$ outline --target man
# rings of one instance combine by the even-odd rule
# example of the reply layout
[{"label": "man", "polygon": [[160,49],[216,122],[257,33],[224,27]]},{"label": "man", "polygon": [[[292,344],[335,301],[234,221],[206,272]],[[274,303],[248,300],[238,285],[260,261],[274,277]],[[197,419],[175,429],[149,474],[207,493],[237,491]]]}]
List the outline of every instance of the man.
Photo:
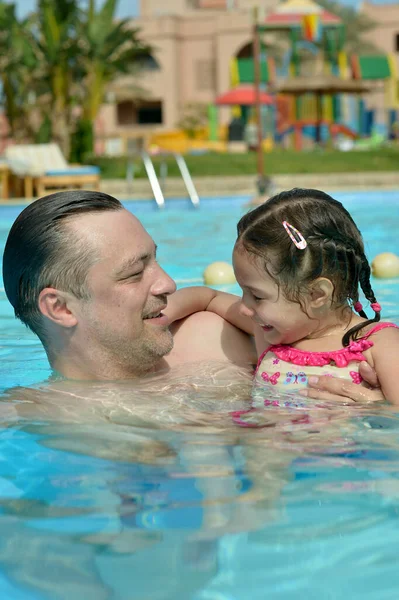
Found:
[{"label": "man", "polygon": [[[68,380],[122,381],[184,364],[205,361],[230,361],[237,364],[254,363],[255,357],[252,341],[242,332],[213,314],[199,313],[169,327],[168,320],[162,311],[167,307],[167,297],[175,291],[175,284],[157,263],[155,243],[138,220],[114,198],[102,193],[86,191],[73,191],[54,193],[31,204],[19,215],[10,231],[4,252],[3,273],[5,291],[17,317],[39,337],[46,351],[51,367]],[[309,390],[309,394],[327,398],[348,397],[354,400],[380,399],[380,391],[361,389],[350,383],[320,378],[315,392]],[[371,380],[366,368],[362,371],[366,379]]]}]

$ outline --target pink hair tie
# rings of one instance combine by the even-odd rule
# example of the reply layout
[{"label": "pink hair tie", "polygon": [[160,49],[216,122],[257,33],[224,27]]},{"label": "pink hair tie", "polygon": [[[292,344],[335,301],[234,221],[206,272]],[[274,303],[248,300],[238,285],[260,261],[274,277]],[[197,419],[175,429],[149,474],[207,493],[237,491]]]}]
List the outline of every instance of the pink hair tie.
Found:
[{"label": "pink hair tie", "polygon": [[370,305],[373,311],[377,313],[381,312],[381,305],[377,302],[375,302]]},{"label": "pink hair tie", "polygon": [[354,305],[354,307],[355,311],[359,313],[359,312],[363,310],[363,306],[360,301],[357,301]]}]

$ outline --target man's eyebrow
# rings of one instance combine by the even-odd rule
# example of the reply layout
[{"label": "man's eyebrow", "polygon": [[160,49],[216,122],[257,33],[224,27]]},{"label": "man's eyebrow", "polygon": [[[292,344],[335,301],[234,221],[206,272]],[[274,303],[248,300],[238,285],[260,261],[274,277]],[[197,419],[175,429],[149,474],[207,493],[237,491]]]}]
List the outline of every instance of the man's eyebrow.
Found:
[{"label": "man's eyebrow", "polygon": [[130,269],[136,266],[138,264],[136,263],[145,262],[156,256],[157,247],[155,244],[153,252],[144,252],[141,254],[127,258],[123,262],[115,273],[116,278],[117,277],[126,273]]}]

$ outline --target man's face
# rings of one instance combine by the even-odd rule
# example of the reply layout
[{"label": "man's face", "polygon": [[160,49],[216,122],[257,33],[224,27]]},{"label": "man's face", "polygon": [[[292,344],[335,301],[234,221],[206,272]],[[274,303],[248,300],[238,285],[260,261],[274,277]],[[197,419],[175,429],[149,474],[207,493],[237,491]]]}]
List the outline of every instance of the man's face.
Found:
[{"label": "man's face", "polygon": [[69,224],[79,236],[90,244],[97,259],[94,265],[88,270],[87,283],[90,300],[80,301],[78,305],[78,324],[77,328],[79,344],[86,344],[86,351],[107,361],[107,370],[125,374],[145,372],[153,367],[160,358],[170,352],[173,346],[173,339],[168,327],[168,318],[161,314],[167,303],[167,296],[176,290],[175,283],[156,262],[156,245],[138,220],[127,209],[83,215],[71,220]]}]

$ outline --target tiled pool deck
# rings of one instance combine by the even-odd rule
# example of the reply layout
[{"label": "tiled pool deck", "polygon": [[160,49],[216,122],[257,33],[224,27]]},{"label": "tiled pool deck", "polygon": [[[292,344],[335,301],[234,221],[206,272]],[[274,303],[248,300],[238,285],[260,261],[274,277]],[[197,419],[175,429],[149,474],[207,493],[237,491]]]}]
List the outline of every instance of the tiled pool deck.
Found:
[{"label": "tiled pool deck", "polygon": [[[312,174],[278,175],[272,178],[276,192],[295,187],[306,187],[320,189],[331,192],[343,190],[347,191],[358,190],[399,189],[399,167],[397,172],[371,172]],[[256,195],[256,175],[248,176],[222,177],[195,177],[194,182],[200,197],[212,196],[227,197],[234,195],[248,196],[250,197]],[[144,179],[137,179],[131,182],[124,179],[102,179],[101,184],[101,191],[122,199],[141,200],[145,199],[152,200],[153,196],[148,180]],[[187,197],[187,191],[181,178],[168,178],[163,188],[165,198]],[[1,204],[19,205],[27,203],[34,199],[15,198],[5,201],[0,200]]]}]

